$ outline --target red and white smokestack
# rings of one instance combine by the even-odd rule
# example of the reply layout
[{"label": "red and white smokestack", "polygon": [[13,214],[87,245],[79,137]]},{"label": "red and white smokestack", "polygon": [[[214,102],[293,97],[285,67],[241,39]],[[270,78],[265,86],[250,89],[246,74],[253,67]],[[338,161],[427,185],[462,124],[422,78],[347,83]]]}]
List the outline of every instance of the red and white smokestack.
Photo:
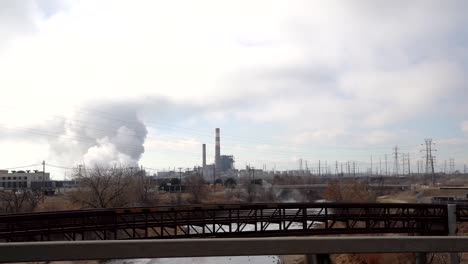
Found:
[{"label": "red and white smokestack", "polygon": [[220,129],[218,128],[216,128],[215,133],[216,131],[215,146],[215,165],[216,177],[219,177],[220,175],[221,164],[220,151]]},{"label": "red and white smokestack", "polygon": [[202,147],[202,165],[204,169],[206,166],[206,144],[203,144]]}]

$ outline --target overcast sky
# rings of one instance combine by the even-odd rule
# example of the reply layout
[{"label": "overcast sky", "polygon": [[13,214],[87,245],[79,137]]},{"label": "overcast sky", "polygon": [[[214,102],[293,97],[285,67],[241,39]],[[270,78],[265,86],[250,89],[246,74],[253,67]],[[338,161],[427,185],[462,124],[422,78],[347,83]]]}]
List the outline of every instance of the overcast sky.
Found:
[{"label": "overcast sky", "polygon": [[253,166],[282,169],[296,169],[300,157],[312,167],[320,160],[329,162],[355,160],[364,168],[370,165],[370,155],[376,163],[387,155],[391,161],[392,147],[399,145],[402,153],[409,153],[414,164],[424,155],[419,151],[425,138],[434,138],[438,166],[443,167],[445,161],[454,158],[458,170],[468,161],[468,110],[467,101],[468,39],[468,2],[462,0],[366,1],[116,1],[2,0],[0,5],[0,86],[2,90],[0,108],[0,167],[7,168],[39,163],[44,160],[51,164],[65,167],[118,162],[155,168],[190,167],[201,164],[201,143],[208,143],[208,160],[212,163],[214,151],[214,128],[221,127],[222,153],[235,155],[238,169],[249,163]]}]

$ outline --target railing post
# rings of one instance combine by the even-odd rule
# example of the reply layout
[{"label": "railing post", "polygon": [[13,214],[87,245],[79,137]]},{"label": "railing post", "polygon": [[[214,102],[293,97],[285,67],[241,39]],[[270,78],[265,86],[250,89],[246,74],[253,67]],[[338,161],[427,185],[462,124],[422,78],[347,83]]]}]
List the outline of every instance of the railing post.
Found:
[{"label": "railing post", "polygon": [[308,254],[310,255],[305,255],[305,264],[317,264],[317,256],[314,254]]},{"label": "railing post", "polygon": [[308,254],[310,255],[306,255],[306,264],[329,264],[331,263],[329,254]]},{"label": "railing post", "polygon": [[[456,209],[456,204],[448,204],[447,206],[448,220],[448,230],[449,236],[456,236],[457,228]],[[459,264],[460,262],[460,258],[457,252],[453,253],[450,253],[450,263],[453,264]]]},{"label": "railing post", "polygon": [[416,255],[416,264],[427,264],[427,256],[425,252],[417,252]]}]

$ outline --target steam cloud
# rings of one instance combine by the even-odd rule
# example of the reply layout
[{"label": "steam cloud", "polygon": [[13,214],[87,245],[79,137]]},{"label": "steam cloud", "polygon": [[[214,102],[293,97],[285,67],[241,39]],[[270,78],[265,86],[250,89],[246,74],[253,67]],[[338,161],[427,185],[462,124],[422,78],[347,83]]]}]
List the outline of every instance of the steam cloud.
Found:
[{"label": "steam cloud", "polygon": [[79,161],[83,162],[87,167],[100,166],[111,166],[119,164],[127,166],[136,166],[144,151],[144,144],[147,134],[147,130],[145,124],[138,118],[136,109],[132,106],[124,103],[110,103],[91,106],[78,110],[69,118],[62,121],[63,125],[63,133],[60,137],[49,142],[51,151],[53,158],[62,163],[69,164],[75,164]]}]

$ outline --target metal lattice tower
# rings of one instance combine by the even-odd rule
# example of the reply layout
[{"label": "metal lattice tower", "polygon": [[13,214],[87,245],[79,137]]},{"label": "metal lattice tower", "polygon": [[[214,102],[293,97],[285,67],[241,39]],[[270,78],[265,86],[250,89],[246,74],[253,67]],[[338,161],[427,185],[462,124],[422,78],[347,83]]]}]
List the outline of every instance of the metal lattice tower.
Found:
[{"label": "metal lattice tower", "polygon": [[426,175],[429,174],[433,175],[432,176],[431,178],[433,186],[435,184],[435,180],[434,175],[435,177],[434,166],[434,158],[435,158],[432,154],[433,151],[437,151],[432,148],[433,144],[432,139],[425,139],[425,150],[421,150],[425,152],[425,156],[426,164],[425,171]]},{"label": "metal lattice tower", "polygon": [[398,175],[399,173],[399,165],[398,150],[398,146],[395,146],[394,151],[394,171],[395,175]]},{"label": "metal lattice tower", "polygon": [[450,158],[449,165],[450,163],[450,174],[453,174],[455,171],[455,160],[454,158]]}]

